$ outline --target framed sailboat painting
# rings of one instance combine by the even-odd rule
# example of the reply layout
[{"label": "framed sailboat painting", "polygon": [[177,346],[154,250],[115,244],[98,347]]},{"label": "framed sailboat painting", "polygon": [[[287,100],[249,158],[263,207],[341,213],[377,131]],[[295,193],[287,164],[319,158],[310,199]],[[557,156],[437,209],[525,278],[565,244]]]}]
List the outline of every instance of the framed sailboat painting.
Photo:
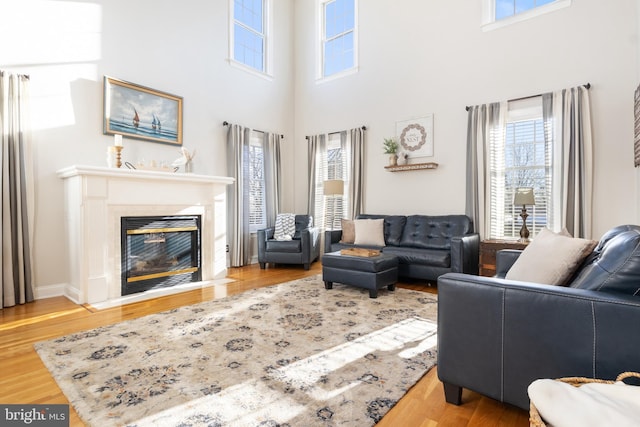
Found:
[{"label": "framed sailboat painting", "polygon": [[104,75],[104,109],[103,134],[120,134],[127,137],[156,142],[182,146],[182,126],[183,98],[178,96],[110,77]]}]

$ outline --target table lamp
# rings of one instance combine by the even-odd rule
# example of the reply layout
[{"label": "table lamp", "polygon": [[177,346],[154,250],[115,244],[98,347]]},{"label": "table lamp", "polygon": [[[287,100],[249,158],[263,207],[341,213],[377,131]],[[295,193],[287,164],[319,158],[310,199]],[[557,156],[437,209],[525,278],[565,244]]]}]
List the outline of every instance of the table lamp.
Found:
[{"label": "table lamp", "polygon": [[522,205],[522,209],[520,215],[522,218],[523,223],[520,231],[520,235],[521,241],[529,241],[529,231],[526,225],[526,219],[528,216],[526,208],[526,205],[535,205],[535,200],[533,188],[529,187],[516,188],[513,203],[515,205]]}]

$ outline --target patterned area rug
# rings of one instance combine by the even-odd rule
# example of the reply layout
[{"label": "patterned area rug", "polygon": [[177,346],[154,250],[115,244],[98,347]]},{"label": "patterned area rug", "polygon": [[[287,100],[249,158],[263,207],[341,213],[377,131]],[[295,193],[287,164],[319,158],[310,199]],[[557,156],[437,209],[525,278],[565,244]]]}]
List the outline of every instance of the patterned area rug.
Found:
[{"label": "patterned area rug", "polygon": [[377,299],[370,299],[366,290],[335,284],[333,290],[325,290],[320,277],[316,276],[176,309],[35,344],[36,350],[79,415],[90,426],[126,425],[149,426],[373,426],[436,362],[436,326],[437,296],[411,290],[381,291]]}]

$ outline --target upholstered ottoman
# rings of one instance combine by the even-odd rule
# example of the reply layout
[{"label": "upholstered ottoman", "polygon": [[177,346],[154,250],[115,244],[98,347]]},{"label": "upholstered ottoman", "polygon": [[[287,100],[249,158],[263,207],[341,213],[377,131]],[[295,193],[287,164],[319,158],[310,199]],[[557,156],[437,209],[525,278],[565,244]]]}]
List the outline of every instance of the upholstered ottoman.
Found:
[{"label": "upholstered ottoman", "polygon": [[386,286],[391,291],[395,290],[395,284],[397,280],[398,272],[398,258],[393,255],[389,255],[381,253],[376,256],[368,257],[344,255],[338,251],[324,254],[322,258],[322,267],[323,279],[326,289],[332,289],[333,282],[337,282],[366,289],[368,289],[370,298],[377,298],[378,290]]}]

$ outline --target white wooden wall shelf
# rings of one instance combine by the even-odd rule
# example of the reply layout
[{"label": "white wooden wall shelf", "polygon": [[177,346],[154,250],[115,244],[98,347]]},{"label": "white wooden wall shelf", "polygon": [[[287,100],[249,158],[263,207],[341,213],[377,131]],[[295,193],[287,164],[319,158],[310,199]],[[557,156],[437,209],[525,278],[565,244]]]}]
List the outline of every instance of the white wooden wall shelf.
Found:
[{"label": "white wooden wall shelf", "polygon": [[401,165],[391,166],[385,166],[385,169],[390,172],[410,171],[412,170],[435,169],[439,167],[438,163],[430,162],[426,163],[421,163]]}]

